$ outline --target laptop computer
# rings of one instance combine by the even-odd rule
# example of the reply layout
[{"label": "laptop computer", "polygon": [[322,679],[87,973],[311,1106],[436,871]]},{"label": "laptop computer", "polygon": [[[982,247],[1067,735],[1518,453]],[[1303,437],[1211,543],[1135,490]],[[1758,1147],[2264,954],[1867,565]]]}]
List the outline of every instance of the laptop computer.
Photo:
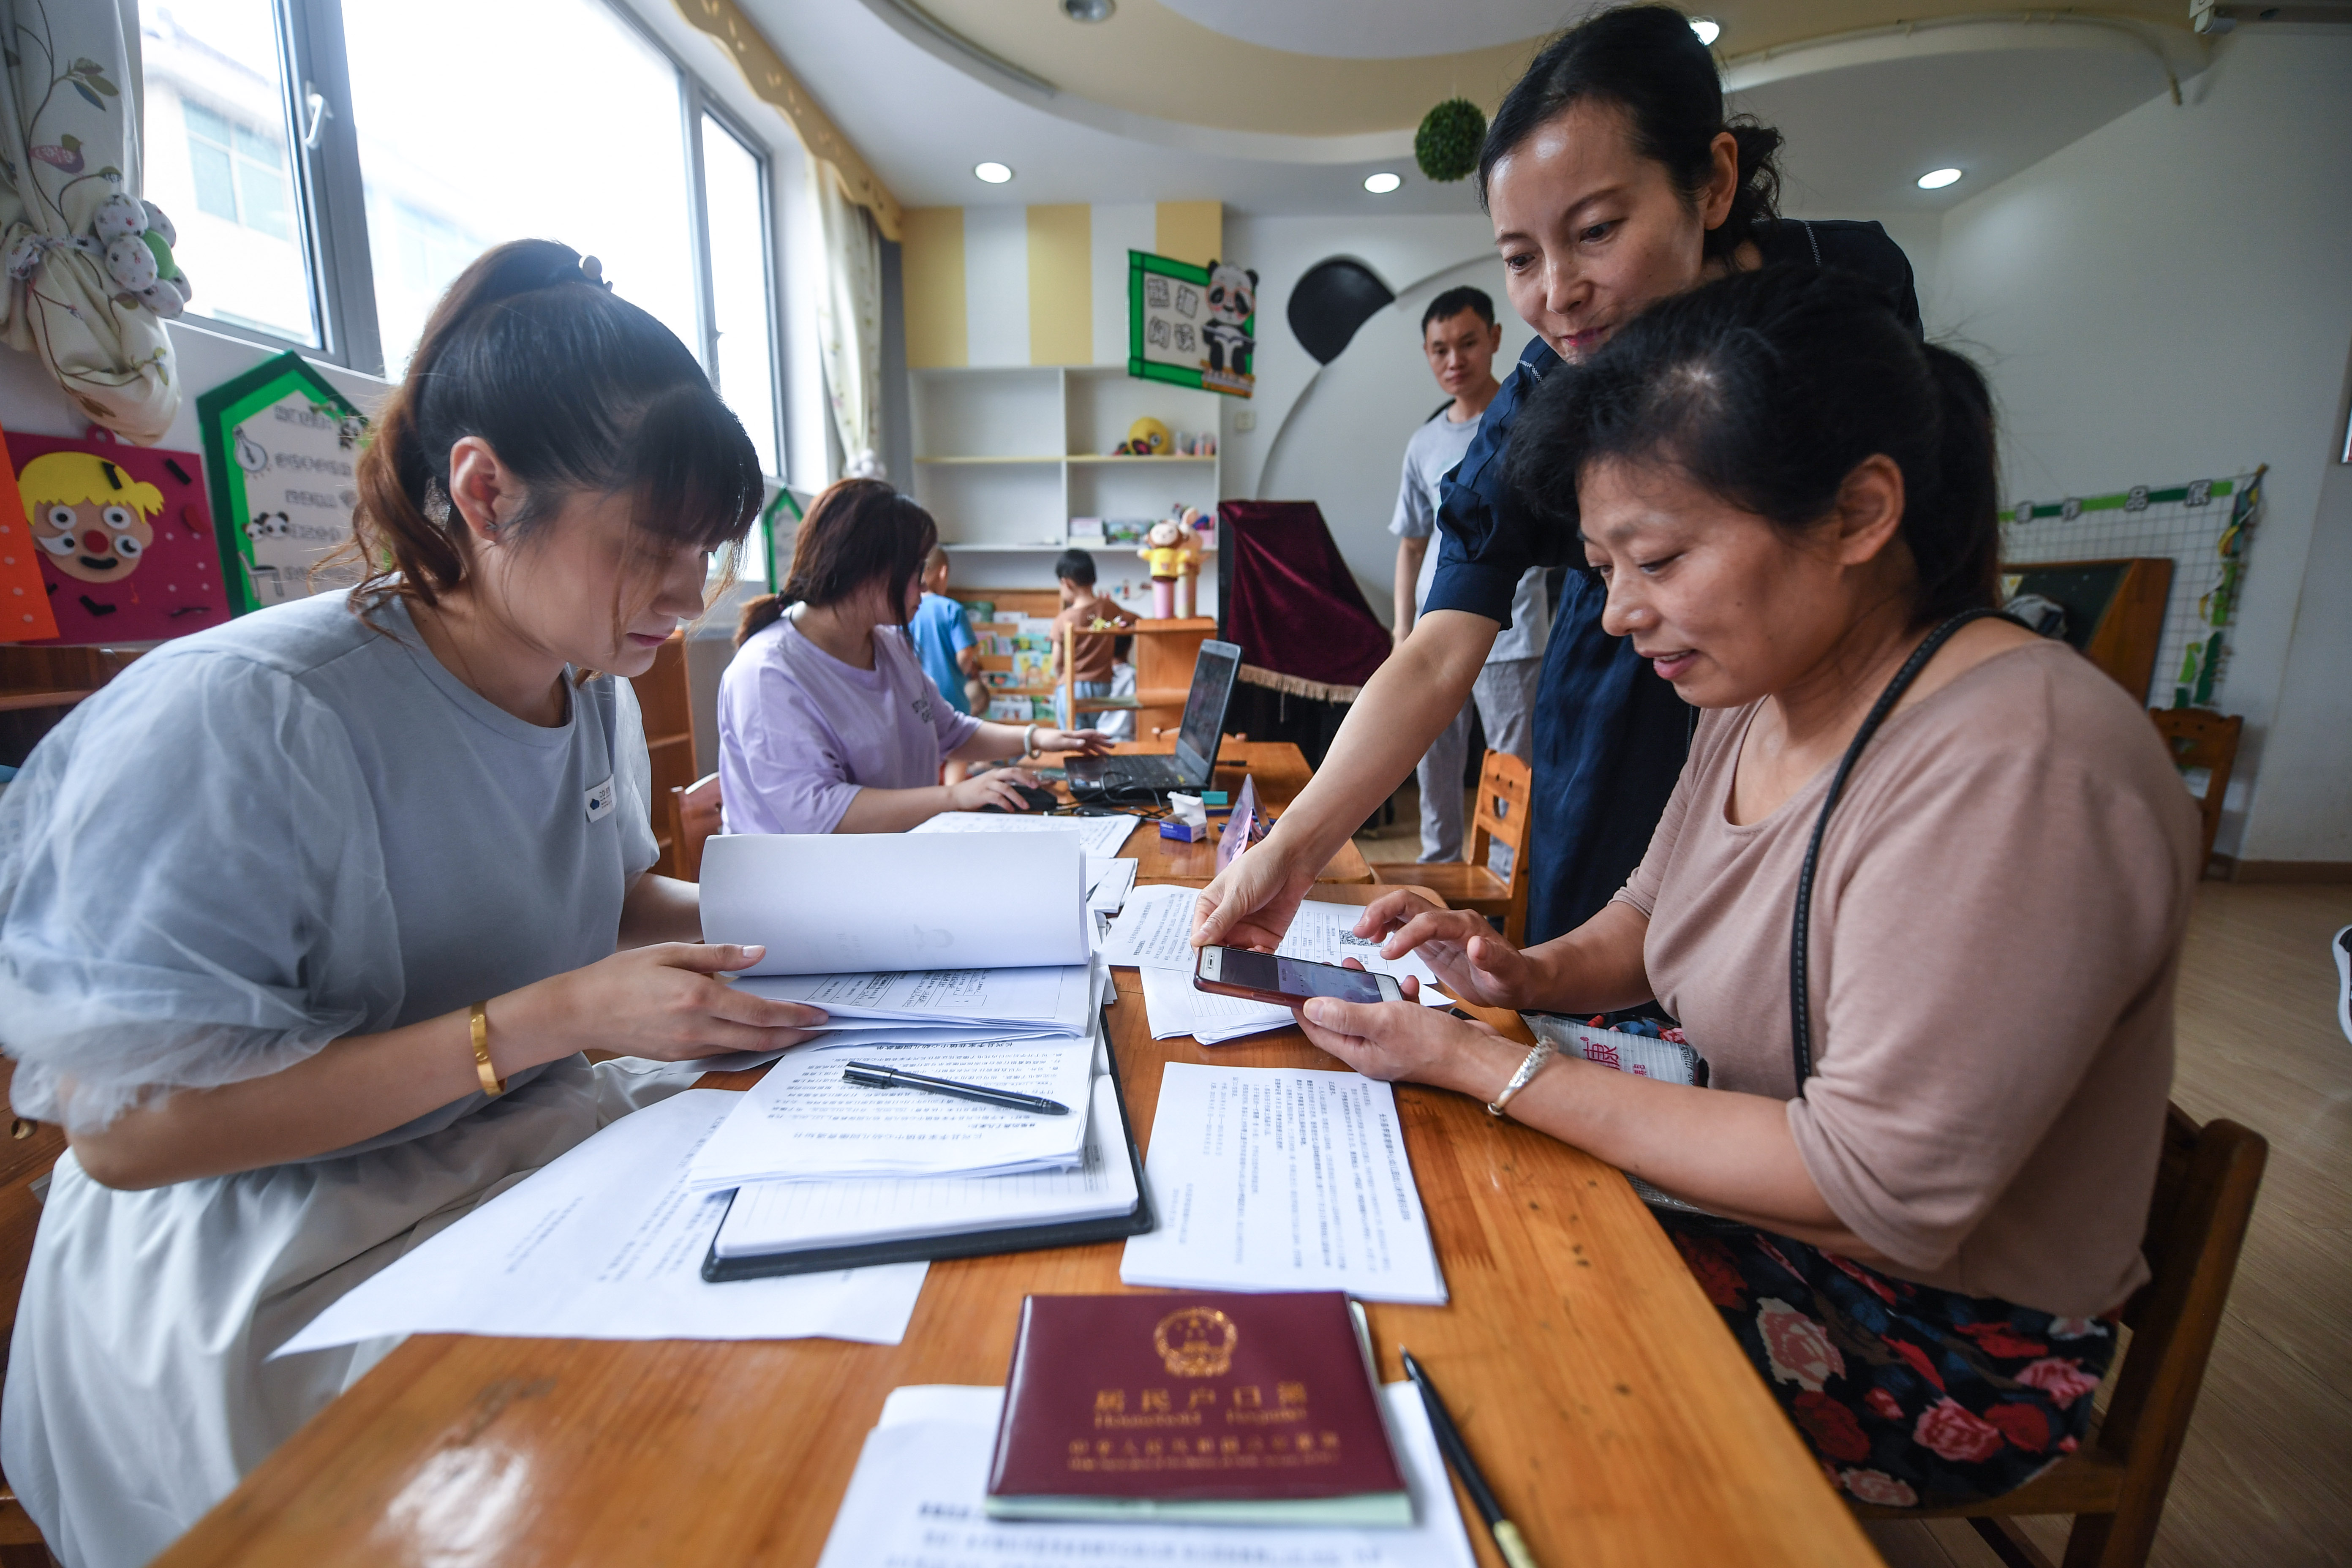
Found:
[{"label": "laptop computer", "polygon": [[1210,786],[1242,650],[1234,644],[1208,639],[1201,645],[1174,754],[1070,756],[1066,763],[1066,780],[1074,796],[1083,800],[1146,795],[1174,790],[1194,792]]}]

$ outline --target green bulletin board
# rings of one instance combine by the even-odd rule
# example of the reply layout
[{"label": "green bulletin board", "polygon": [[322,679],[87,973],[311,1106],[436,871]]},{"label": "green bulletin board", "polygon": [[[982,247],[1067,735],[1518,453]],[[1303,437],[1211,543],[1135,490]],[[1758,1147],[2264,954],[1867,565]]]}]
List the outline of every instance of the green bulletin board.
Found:
[{"label": "green bulletin board", "polygon": [[1215,261],[1205,267],[1130,249],[1129,255],[1130,375],[1248,398],[1254,391],[1255,307],[1255,273]]},{"label": "green bulletin board", "polygon": [[353,473],[369,423],[357,408],[297,353],[289,352],[264,362],[199,395],[197,408],[208,489],[232,610],[238,615],[357,580],[352,573],[311,577],[320,562],[350,541],[356,498]]}]

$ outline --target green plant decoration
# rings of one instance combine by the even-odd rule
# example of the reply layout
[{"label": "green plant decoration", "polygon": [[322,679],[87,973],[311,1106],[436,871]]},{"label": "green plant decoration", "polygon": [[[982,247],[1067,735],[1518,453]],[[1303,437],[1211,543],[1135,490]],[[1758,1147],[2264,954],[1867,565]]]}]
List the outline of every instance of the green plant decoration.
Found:
[{"label": "green plant decoration", "polygon": [[1455,98],[1440,103],[1428,112],[1417,131],[1414,146],[1416,162],[1423,174],[1433,182],[1448,183],[1462,180],[1475,170],[1486,129],[1486,118],[1476,105],[1465,99]]}]

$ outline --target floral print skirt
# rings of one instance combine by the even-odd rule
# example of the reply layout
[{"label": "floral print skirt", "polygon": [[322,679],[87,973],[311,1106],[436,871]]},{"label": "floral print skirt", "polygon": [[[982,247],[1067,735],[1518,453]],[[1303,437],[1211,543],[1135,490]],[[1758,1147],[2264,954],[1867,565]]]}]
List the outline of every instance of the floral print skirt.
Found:
[{"label": "floral print skirt", "polygon": [[1898,1508],[1954,1505],[2011,1492],[2080,1446],[2089,1426],[2094,1394],[2117,1347],[2112,1321],[2061,1318],[1993,1299],[1971,1298],[1893,1278],[1783,1236],[1654,1210],[1707,1296],[1839,1489],[1862,1502]]}]

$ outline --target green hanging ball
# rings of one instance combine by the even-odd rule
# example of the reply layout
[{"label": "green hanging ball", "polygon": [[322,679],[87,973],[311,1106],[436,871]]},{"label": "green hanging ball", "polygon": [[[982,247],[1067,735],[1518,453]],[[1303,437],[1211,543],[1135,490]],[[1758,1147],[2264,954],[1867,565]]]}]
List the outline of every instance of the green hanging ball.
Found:
[{"label": "green hanging ball", "polygon": [[1417,131],[1414,146],[1416,161],[1423,174],[1433,182],[1448,183],[1461,180],[1475,171],[1486,130],[1486,119],[1479,108],[1469,100],[1458,98],[1442,102],[1430,110]]}]

